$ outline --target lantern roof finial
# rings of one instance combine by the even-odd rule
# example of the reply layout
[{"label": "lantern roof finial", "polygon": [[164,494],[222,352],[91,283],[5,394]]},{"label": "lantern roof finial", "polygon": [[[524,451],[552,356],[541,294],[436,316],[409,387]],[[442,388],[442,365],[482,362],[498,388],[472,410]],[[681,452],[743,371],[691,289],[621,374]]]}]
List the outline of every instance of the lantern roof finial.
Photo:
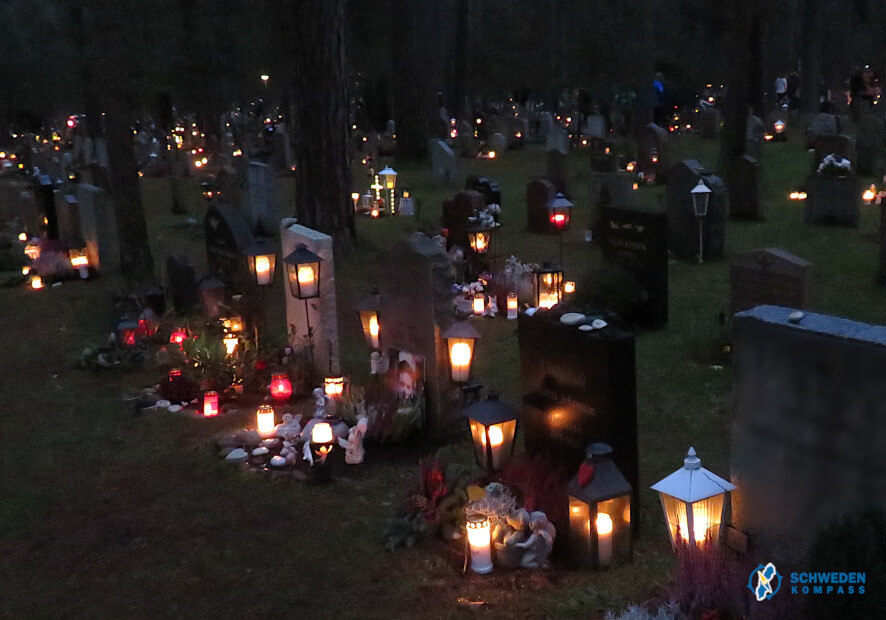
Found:
[{"label": "lantern roof finial", "polygon": [[701,461],[696,452],[694,447],[690,447],[684,460],[684,468],[691,470],[695,470],[700,469],[701,465]]}]

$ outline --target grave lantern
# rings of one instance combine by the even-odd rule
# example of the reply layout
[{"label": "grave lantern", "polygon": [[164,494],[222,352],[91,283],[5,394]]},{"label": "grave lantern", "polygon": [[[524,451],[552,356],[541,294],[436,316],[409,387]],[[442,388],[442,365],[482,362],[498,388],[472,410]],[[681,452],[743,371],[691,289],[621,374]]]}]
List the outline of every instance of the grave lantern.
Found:
[{"label": "grave lantern", "polygon": [[314,466],[316,470],[315,480],[322,482],[327,482],[331,480],[330,464],[327,459],[334,447],[335,443],[335,436],[331,425],[327,422],[318,422],[311,429],[310,445],[314,460]]},{"label": "grave lantern", "polygon": [[236,335],[232,334],[227,334],[223,339],[223,343],[225,347],[227,356],[230,356],[234,354],[239,344],[239,339]]},{"label": "grave lantern", "polygon": [[176,344],[181,347],[188,337],[187,330],[183,326],[172,331],[170,335],[170,344]]},{"label": "grave lantern", "polygon": [[281,373],[273,374],[269,386],[270,393],[273,399],[278,402],[285,402],[289,400],[293,393],[293,389],[291,381],[287,374]]},{"label": "grave lantern", "polygon": [[329,376],[324,378],[324,391],[326,396],[331,400],[340,400],[344,392],[345,380],[343,376],[338,375],[336,376]]},{"label": "grave lantern", "polygon": [[580,467],[578,473],[567,486],[569,513],[569,529],[570,551],[576,561],[591,568],[603,568],[632,561],[631,486],[611,459],[612,447],[603,443],[595,443],[588,447],[585,461]]},{"label": "grave lantern", "polygon": [[699,179],[698,183],[690,192],[692,200],[693,212],[698,221],[699,239],[699,245],[698,262],[703,263],[703,219],[707,214],[709,201],[711,192],[710,188],[706,186],[703,180]]},{"label": "grave lantern", "polygon": [[391,214],[395,214],[395,192],[397,173],[390,166],[386,166],[378,175],[386,191],[386,200],[388,200],[388,208]]},{"label": "grave lantern", "polygon": [[485,515],[479,514],[472,514],[467,516],[466,521],[467,536],[470,549],[471,559],[471,568],[475,573],[482,574],[486,574],[491,572],[493,568],[491,553],[491,529],[489,521]]},{"label": "grave lantern", "polygon": [[475,254],[480,255],[486,255],[489,251],[495,226],[476,224],[468,228],[467,234],[471,251]]},{"label": "grave lantern", "polygon": [[701,466],[701,462],[691,446],[684,461],[684,466],[651,487],[659,493],[672,544],[676,548],[680,545],[701,546],[706,540],[718,543],[725,504],[726,493],[736,489],[734,485]]},{"label": "grave lantern", "polygon": [[370,294],[366,295],[356,302],[356,306],[366,340],[369,346],[373,349],[379,349],[379,340],[380,326],[379,321],[380,299],[380,294],[378,288],[373,288]]},{"label": "grave lantern", "polygon": [[86,280],[89,276],[89,260],[87,254],[86,248],[81,248],[79,249],[71,249],[69,252],[69,260],[72,268],[78,271],[79,277]]},{"label": "grave lantern", "polygon": [[571,218],[571,212],[574,205],[562,193],[558,193],[547,205],[549,221],[552,229],[557,232],[568,230]]},{"label": "grave lantern", "polygon": [[219,396],[217,392],[213,391],[206,391],[203,395],[203,413],[204,417],[213,417],[218,415],[219,411]]},{"label": "grave lantern", "polygon": [[238,333],[243,331],[243,322],[242,317],[238,316],[233,316],[233,317],[221,319],[224,328],[228,331],[232,333]]},{"label": "grave lantern", "polygon": [[356,213],[358,209],[358,206],[361,196],[359,192],[353,192],[351,195],[352,200],[354,204],[354,209]]},{"label": "grave lantern", "polygon": [[507,319],[513,320],[518,318],[519,307],[518,296],[516,292],[511,292],[507,294],[506,306],[507,314]]},{"label": "grave lantern", "polygon": [[541,267],[533,271],[535,306],[538,308],[543,308],[548,309],[559,303],[562,299],[563,283],[563,271],[557,266],[547,263],[543,263]]},{"label": "grave lantern", "polygon": [[138,317],[138,333],[143,336],[150,337],[154,336],[159,331],[159,316],[150,308],[145,308]]},{"label": "grave lantern", "polygon": [[122,348],[132,348],[136,346],[136,336],[138,329],[138,323],[131,319],[125,317],[117,323],[116,330],[116,335],[117,341]]},{"label": "grave lantern", "polygon": [[465,383],[469,379],[475,341],[481,336],[468,322],[460,321],[454,323],[442,333],[442,338],[446,339],[448,355],[450,363],[451,380],[456,383]]},{"label": "grave lantern", "polygon": [[32,289],[37,290],[42,289],[44,286],[41,275],[32,275],[30,279],[30,285]]},{"label": "grave lantern", "polygon": [[269,437],[274,433],[275,427],[275,413],[273,408],[270,405],[264,404],[258,408],[256,416],[257,426],[258,433],[263,437]]},{"label": "grave lantern", "polygon": [[198,294],[203,311],[208,317],[213,318],[219,316],[220,312],[220,307],[224,300],[225,288],[224,282],[221,279],[211,276],[204,279],[198,287]]},{"label": "grave lantern", "polygon": [[786,125],[784,121],[779,119],[775,121],[773,125],[774,131],[776,135],[780,135],[784,133],[785,127]]},{"label": "grave lantern", "polygon": [[877,196],[877,191],[875,185],[872,184],[862,192],[862,200],[867,204],[872,204]]},{"label": "grave lantern", "polygon": [[519,414],[518,410],[500,400],[497,393],[489,393],[486,399],[475,402],[462,411],[462,415],[468,419],[477,463],[481,467],[490,472],[498,471],[512,455],[514,448],[514,441]]},{"label": "grave lantern", "polygon": [[276,263],[276,253],[266,241],[258,241],[244,250],[248,262],[250,271],[253,275],[258,286],[265,286],[271,284],[274,279]]},{"label": "grave lantern", "polygon": [[304,244],[300,244],[291,254],[283,259],[287,266],[291,293],[295,298],[304,300],[319,297],[319,290],[320,263],[323,259],[309,250]]}]

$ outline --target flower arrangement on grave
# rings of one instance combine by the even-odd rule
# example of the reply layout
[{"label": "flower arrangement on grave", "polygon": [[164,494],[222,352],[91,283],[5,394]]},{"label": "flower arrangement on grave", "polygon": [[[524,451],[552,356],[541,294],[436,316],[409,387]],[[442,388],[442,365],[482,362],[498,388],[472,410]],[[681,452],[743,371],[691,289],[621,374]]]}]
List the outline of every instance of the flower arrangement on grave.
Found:
[{"label": "flower arrangement on grave", "polygon": [[832,153],[825,156],[822,160],[817,170],[818,174],[824,176],[831,176],[842,177],[849,176],[852,171],[851,161]]},{"label": "flower arrangement on grave", "polygon": [[442,537],[445,541],[460,538],[465,513],[464,508],[467,498],[463,483],[465,478],[464,473],[452,465],[445,462],[438,456],[420,460],[418,478],[414,487],[408,492],[390,525],[386,534],[386,547],[391,550],[403,546],[412,547],[422,535],[427,534]]},{"label": "flower arrangement on grave", "polygon": [[398,396],[392,392],[379,375],[373,375],[369,382],[364,386],[353,385],[343,396],[339,404],[338,411],[343,420],[350,425],[355,425],[363,418],[367,419],[368,427],[365,440],[370,443],[389,444],[399,444],[411,436],[423,425],[425,401],[423,391],[409,398]]},{"label": "flower arrangement on grave", "polygon": [[505,261],[505,265],[501,273],[496,275],[494,279],[497,285],[501,285],[505,293],[512,292],[516,293],[521,303],[528,303],[532,301],[533,293],[532,272],[534,267],[532,264],[524,263],[513,255]]}]

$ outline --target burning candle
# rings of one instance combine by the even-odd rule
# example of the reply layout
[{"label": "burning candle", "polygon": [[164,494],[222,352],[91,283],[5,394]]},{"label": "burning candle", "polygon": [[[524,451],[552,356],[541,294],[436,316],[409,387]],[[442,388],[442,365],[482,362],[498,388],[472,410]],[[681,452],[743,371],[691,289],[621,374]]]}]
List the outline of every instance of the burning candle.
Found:
[{"label": "burning candle", "polygon": [[482,515],[469,515],[466,522],[468,539],[471,555],[471,567],[473,571],[479,574],[486,574],[492,571],[493,566],[491,556],[491,533],[488,519]]},{"label": "burning candle", "polygon": [[213,417],[218,415],[219,411],[219,397],[217,392],[213,391],[205,391],[203,397],[203,413],[204,417]]},{"label": "burning candle", "polygon": [[287,374],[273,374],[269,388],[272,398],[277,401],[283,402],[287,400],[292,396],[293,390],[291,381]]},{"label": "burning candle", "polygon": [[372,314],[369,319],[369,331],[371,342],[371,347],[377,349],[379,346],[379,325],[378,318],[377,314]]},{"label": "burning candle", "polygon": [[275,427],[275,413],[273,408],[269,405],[261,405],[258,409],[256,414],[257,422],[257,429],[260,435],[264,437],[268,437],[274,433]]},{"label": "burning candle", "polygon": [[467,381],[469,375],[472,353],[471,346],[464,341],[452,343],[450,350],[450,358],[453,380],[457,382]]},{"label": "burning candle", "polygon": [[226,354],[229,356],[233,355],[236,350],[239,343],[239,339],[234,334],[228,334],[223,340],[226,350]]},{"label": "burning candle", "polygon": [[30,285],[32,289],[38,290],[43,288],[44,286],[41,276],[37,275],[32,275],[30,281]]},{"label": "burning candle", "polygon": [[484,311],[485,307],[485,296],[481,293],[476,293],[473,298],[473,311],[475,315],[482,315]]},{"label": "burning candle", "polygon": [[512,292],[507,294],[507,319],[513,320],[518,318],[518,297],[516,293]]},{"label": "burning candle", "polygon": [[271,268],[269,256],[259,255],[254,258],[255,260],[256,280],[258,285],[266,285],[270,283],[270,276]]},{"label": "burning candle", "polygon": [[597,535],[598,563],[602,567],[609,566],[612,561],[612,555],[613,551],[612,546],[612,539],[613,525],[611,517],[607,513],[599,512],[596,517],[595,524]]}]

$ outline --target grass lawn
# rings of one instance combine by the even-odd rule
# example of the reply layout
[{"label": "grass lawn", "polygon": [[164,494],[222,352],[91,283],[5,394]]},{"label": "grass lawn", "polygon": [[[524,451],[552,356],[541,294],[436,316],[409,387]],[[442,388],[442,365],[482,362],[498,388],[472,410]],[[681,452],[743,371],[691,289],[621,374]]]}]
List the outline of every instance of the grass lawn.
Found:
[{"label": "grass lawn", "polygon": [[[647,487],[680,465],[687,446],[694,445],[708,468],[727,475],[731,417],[732,370],[715,368],[705,361],[722,334],[715,317],[729,307],[729,257],[748,249],[777,245],[813,262],[811,309],[869,322],[886,324],[886,290],[875,287],[878,208],[863,206],[859,229],[803,225],[801,205],[787,201],[788,190],[803,181],[811,163],[798,135],[791,142],[765,145],[762,186],[765,223],[728,222],[725,259],[710,263],[673,262],[670,268],[670,318],[667,328],[637,336],[637,359],[642,529],[634,565],[602,573],[561,569],[541,574],[497,572],[487,577],[461,576],[430,543],[392,553],[384,551],[383,531],[416,469],[418,453],[372,449],[365,465],[327,488],[236,472],[216,457],[213,439],[251,422],[251,411],[207,421],[164,414],[133,416],[122,405],[120,396],[158,381],[162,369],[93,373],[72,368],[82,347],[104,340],[115,322],[109,297],[121,283],[107,278],[44,290],[0,289],[0,379],[4,403],[0,411],[0,498],[0,617],[286,615],[292,617],[454,617],[477,614],[463,601],[486,601],[478,613],[494,616],[585,616],[661,596],[673,563],[657,498]],[[346,369],[358,383],[368,372],[368,360],[353,302],[377,281],[379,256],[406,230],[438,225],[442,202],[458,189],[434,186],[428,166],[398,166],[399,177],[420,203],[417,219],[360,220],[357,251],[338,259],[339,312]],[[461,160],[459,178],[478,172],[499,180],[503,193],[503,248],[528,262],[557,257],[555,238],[525,233],[524,187],[544,170],[544,151],[534,146],[492,160]],[[477,349],[476,376],[514,402],[519,392],[515,323],[499,319],[477,321],[484,338]],[[188,253],[205,265],[201,232],[170,213],[167,181],[144,178],[143,189],[158,267],[170,252]],[[600,250],[583,242],[591,177],[585,154],[571,155],[574,225],[565,237],[568,279],[576,279],[601,261]],[[673,161],[693,155],[712,168],[718,144],[684,136],[674,143]],[[280,338],[284,329],[282,285],[266,309]],[[653,208],[662,200],[664,187],[642,187],[643,201]],[[446,449],[465,464],[472,459],[467,439]],[[200,221],[204,209],[195,183],[190,214]]]}]

